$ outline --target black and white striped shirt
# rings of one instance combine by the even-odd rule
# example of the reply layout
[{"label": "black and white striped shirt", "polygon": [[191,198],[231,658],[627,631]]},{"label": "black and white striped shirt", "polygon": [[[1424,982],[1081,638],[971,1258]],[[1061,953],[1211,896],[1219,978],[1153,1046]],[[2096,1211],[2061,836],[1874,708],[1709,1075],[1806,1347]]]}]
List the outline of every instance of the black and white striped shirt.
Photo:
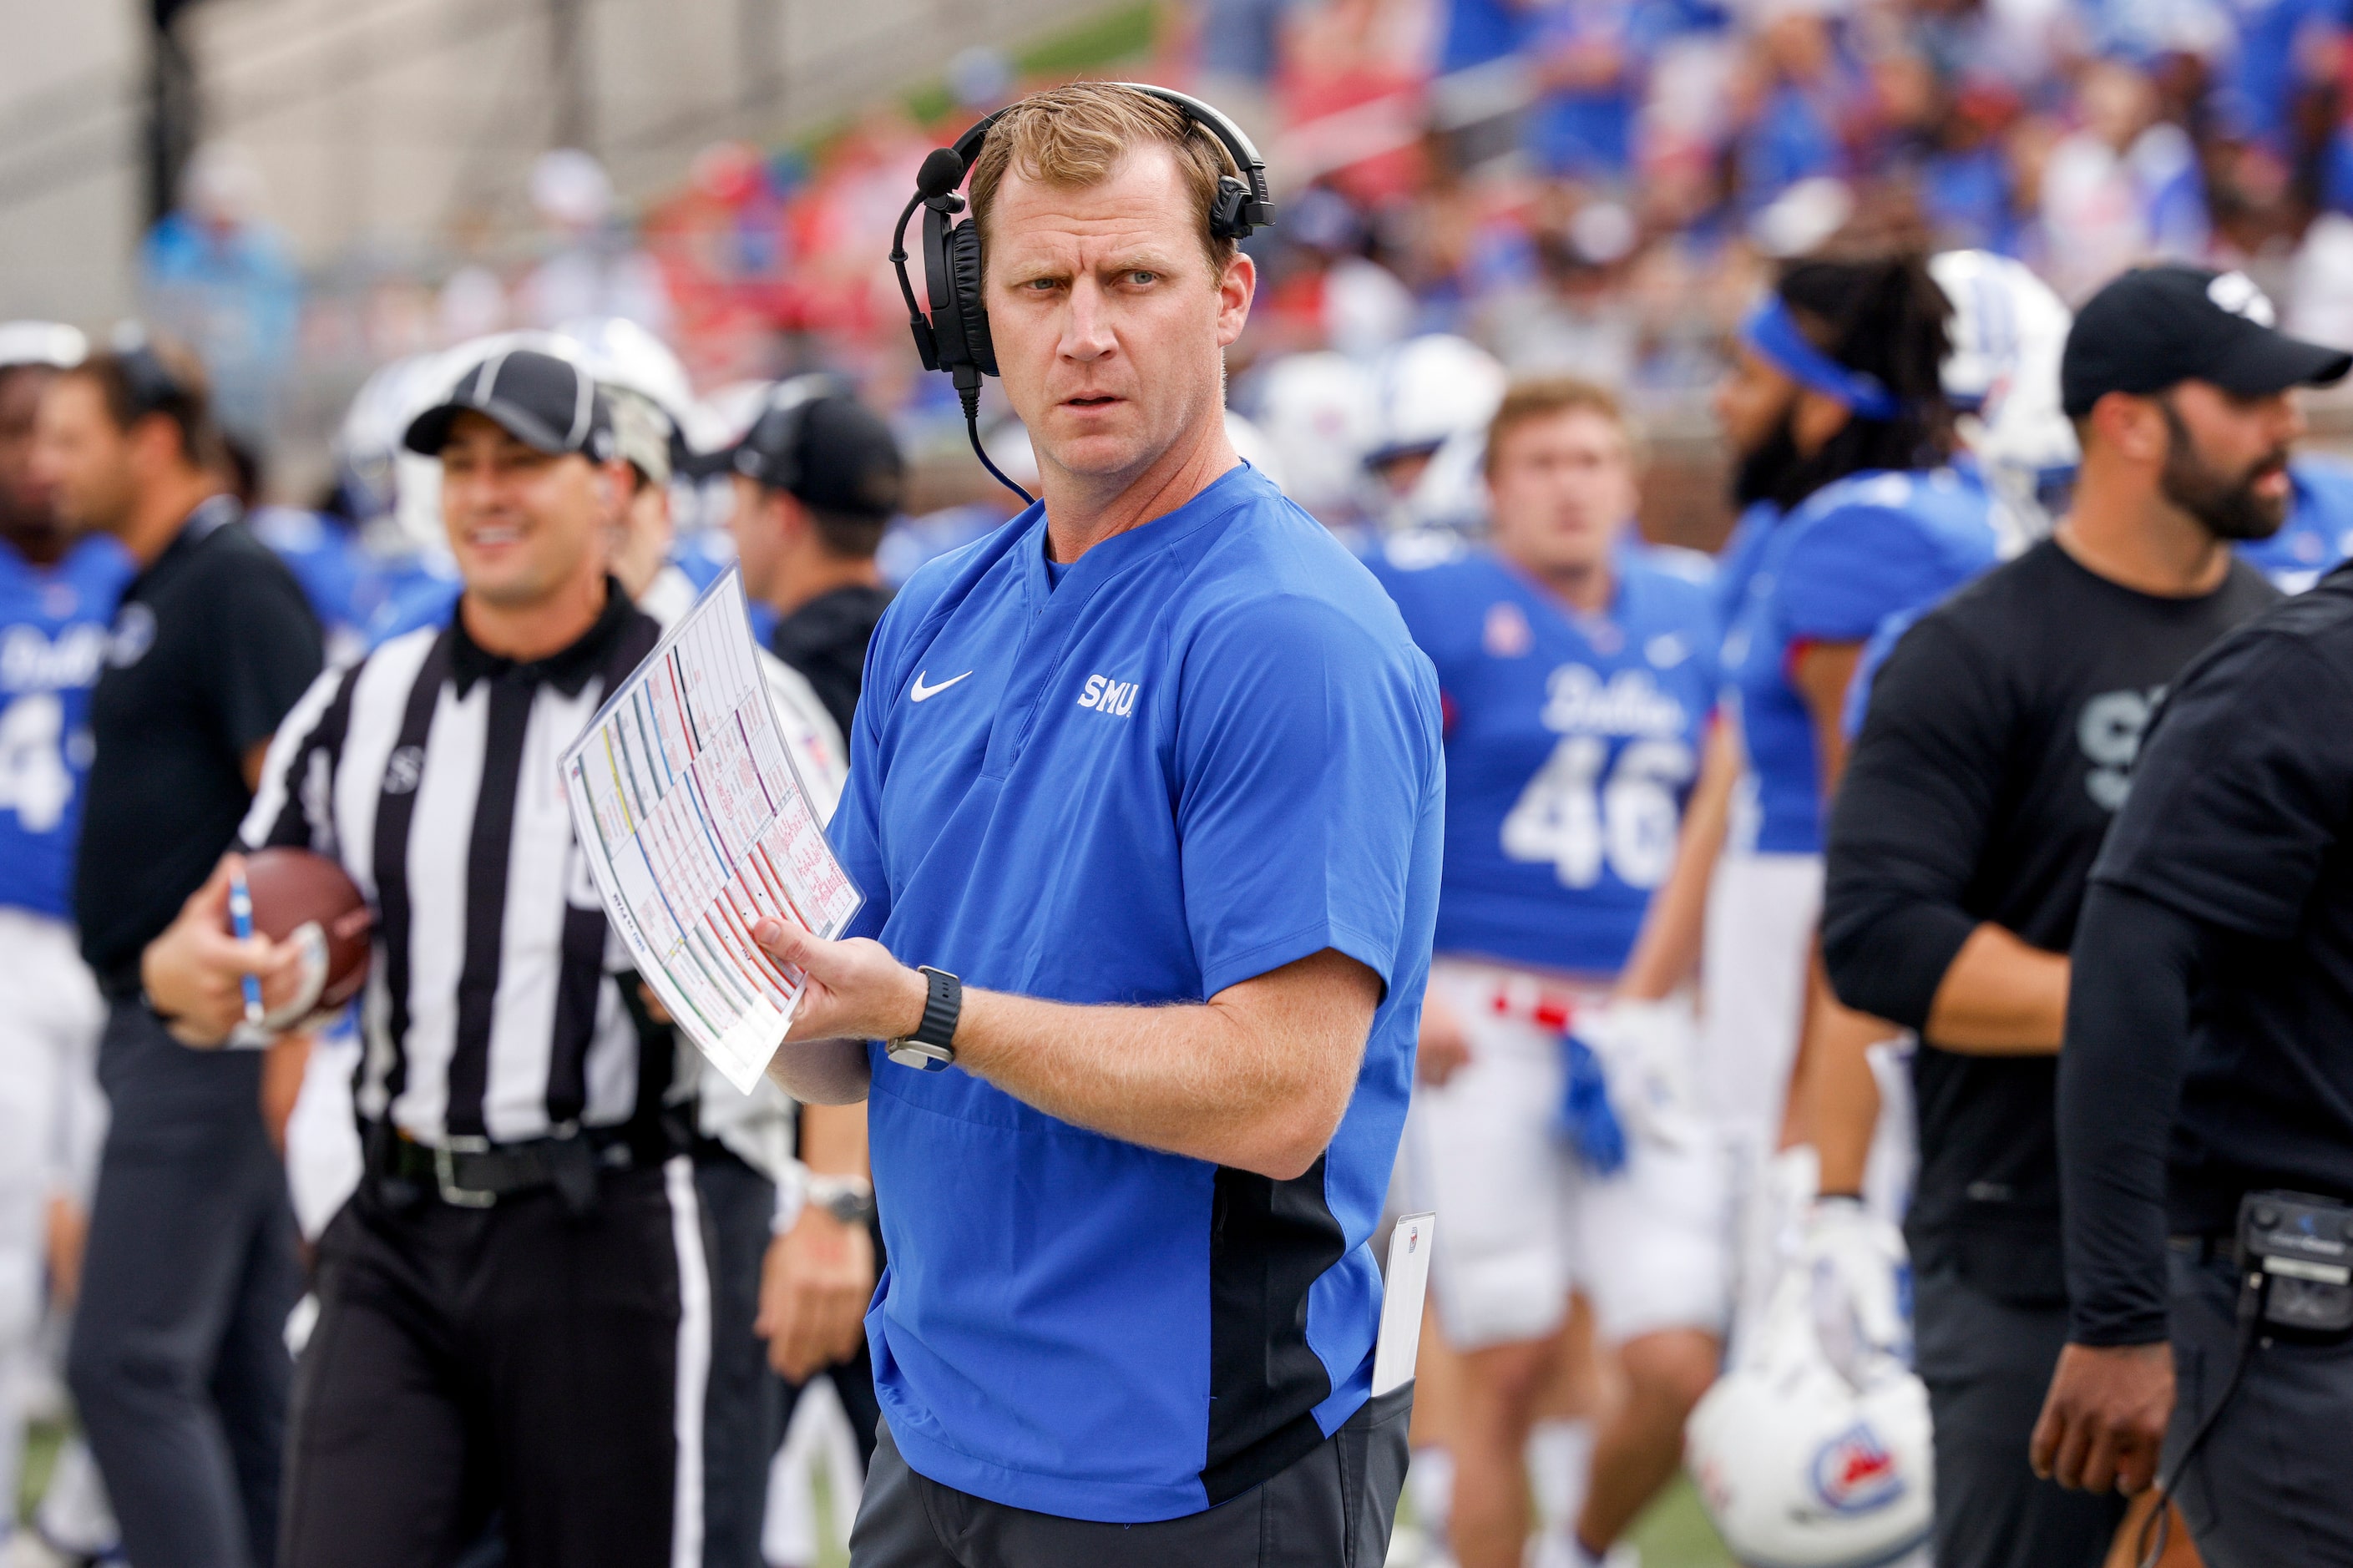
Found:
[{"label": "black and white striped shirt", "polygon": [[373,963],[360,1013],[364,1052],[356,1094],[358,1111],[429,1144],[469,1134],[502,1142],[542,1137],[570,1123],[607,1127],[656,1115],[673,1070],[666,1041],[647,1058],[622,988],[627,952],[611,931],[573,831],[558,761],[608,693],[657,644],[660,628],[612,586],[601,618],[576,644],[543,660],[521,666],[481,650],[459,619],[390,640],[353,667],[322,675],[280,727],[242,837],[247,847],[298,845],[337,858],[377,911]]}]

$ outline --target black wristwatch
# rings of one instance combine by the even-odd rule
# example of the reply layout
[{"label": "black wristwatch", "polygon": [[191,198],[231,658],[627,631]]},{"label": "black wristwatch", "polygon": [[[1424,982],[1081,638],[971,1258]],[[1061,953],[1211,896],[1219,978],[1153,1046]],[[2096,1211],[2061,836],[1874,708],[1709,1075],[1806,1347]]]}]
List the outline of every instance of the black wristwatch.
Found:
[{"label": "black wristwatch", "polygon": [[917,966],[927,982],[927,995],[921,1021],[913,1034],[886,1041],[886,1054],[894,1063],[928,1071],[943,1070],[955,1061],[953,1041],[961,1009],[961,984],[957,975],[927,966]]}]

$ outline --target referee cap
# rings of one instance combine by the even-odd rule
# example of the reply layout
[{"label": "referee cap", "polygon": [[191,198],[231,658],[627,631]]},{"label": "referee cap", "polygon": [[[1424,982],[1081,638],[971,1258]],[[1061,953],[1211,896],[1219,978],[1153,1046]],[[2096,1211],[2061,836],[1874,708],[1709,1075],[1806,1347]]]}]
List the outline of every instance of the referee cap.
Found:
[{"label": "referee cap", "polygon": [[2171,264],[2129,269],[2107,283],[2079,310],[2065,343],[2061,372],[2063,409],[2070,417],[2081,418],[2109,391],[2147,395],[2190,379],[2203,380],[2238,395],[2263,396],[2297,386],[2331,384],[2353,370],[2353,355],[2276,331],[2272,302],[2246,275]]},{"label": "referee cap", "polygon": [[459,414],[472,411],[486,416],[527,446],[554,456],[579,452],[600,463],[616,455],[609,405],[587,371],[563,358],[531,349],[518,348],[497,353],[469,368],[440,403],[422,412],[408,425],[403,442],[407,449],[428,457],[439,455]]}]

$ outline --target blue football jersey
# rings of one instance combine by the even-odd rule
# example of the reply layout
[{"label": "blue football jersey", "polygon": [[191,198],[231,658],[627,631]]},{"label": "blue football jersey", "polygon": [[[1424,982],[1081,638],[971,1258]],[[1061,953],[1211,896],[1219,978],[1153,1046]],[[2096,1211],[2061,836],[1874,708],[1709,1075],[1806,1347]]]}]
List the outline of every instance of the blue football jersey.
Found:
[{"label": "blue football jersey", "polygon": [[1820,779],[1814,723],[1791,679],[1794,657],[1808,644],[1864,644],[1895,614],[1936,603],[1996,562],[1999,552],[1992,494],[1973,477],[1949,469],[1928,472],[1865,472],[1826,485],[1787,515],[1736,538],[1743,572],[1722,647],[1724,700],[1738,719],[1757,805],[1756,849],[1766,852],[1818,854],[1821,849]]},{"label": "blue football jersey", "polygon": [[2292,495],[2288,515],[2281,530],[2268,540],[2241,544],[2239,552],[2285,594],[2300,594],[2353,553],[2353,467],[2331,460],[2299,458],[2289,464]]},{"label": "blue football jersey", "polygon": [[371,576],[367,556],[349,530],[320,513],[294,507],[267,506],[256,509],[248,519],[253,532],[280,558],[293,574],[322,624],[331,657],[352,655],[365,646],[364,632],[373,607],[370,602]]},{"label": "blue football jersey", "polygon": [[0,903],[69,920],[74,855],[85,781],[92,752],[88,719],[90,694],[103,666],[117,602],[135,570],[127,553],[109,537],[85,537],[55,567],[33,567],[12,549],[0,544]]},{"label": "blue football jersey", "polygon": [[415,572],[386,594],[367,625],[367,645],[373,648],[427,626],[446,626],[462,593],[463,585],[452,568]]},{"label": "blue football jersey", "polygon": [[1439,674],[1445,723],[1448,804],[1436,950],[1599,975],[1615,974],[1631,950],[1651,893],[1667,874],[1715,690],[1716,624],[1708,588],[1652,563],[1639,547],[1619,552],[1617,596],[1604,615],[1580,618],[1524,574],[1487,549],[1458,549],[1434,560],[1430,551],[1393,551],[1370,562]]}]

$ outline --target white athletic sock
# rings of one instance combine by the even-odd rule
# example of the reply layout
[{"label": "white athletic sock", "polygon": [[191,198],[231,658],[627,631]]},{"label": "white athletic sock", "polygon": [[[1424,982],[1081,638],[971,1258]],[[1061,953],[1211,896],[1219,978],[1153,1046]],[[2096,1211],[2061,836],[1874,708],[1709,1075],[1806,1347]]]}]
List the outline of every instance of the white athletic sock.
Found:
[{"label": "white athletic sock", "polygon": [[1593,1422],[1585,1419],[1540,1421],[1533,1429],[1525,1449],[1539,1532],[1572,1533],[1587,1494],[1596,1436]]},{"label": "white athletic sock", "polygon": [[1428,1540],[1443,1542],[1448,1536],[1455,1460],[1450,1449],[1433,1445],[1411,1449],[1407,1482],[1418,1524]]}]

